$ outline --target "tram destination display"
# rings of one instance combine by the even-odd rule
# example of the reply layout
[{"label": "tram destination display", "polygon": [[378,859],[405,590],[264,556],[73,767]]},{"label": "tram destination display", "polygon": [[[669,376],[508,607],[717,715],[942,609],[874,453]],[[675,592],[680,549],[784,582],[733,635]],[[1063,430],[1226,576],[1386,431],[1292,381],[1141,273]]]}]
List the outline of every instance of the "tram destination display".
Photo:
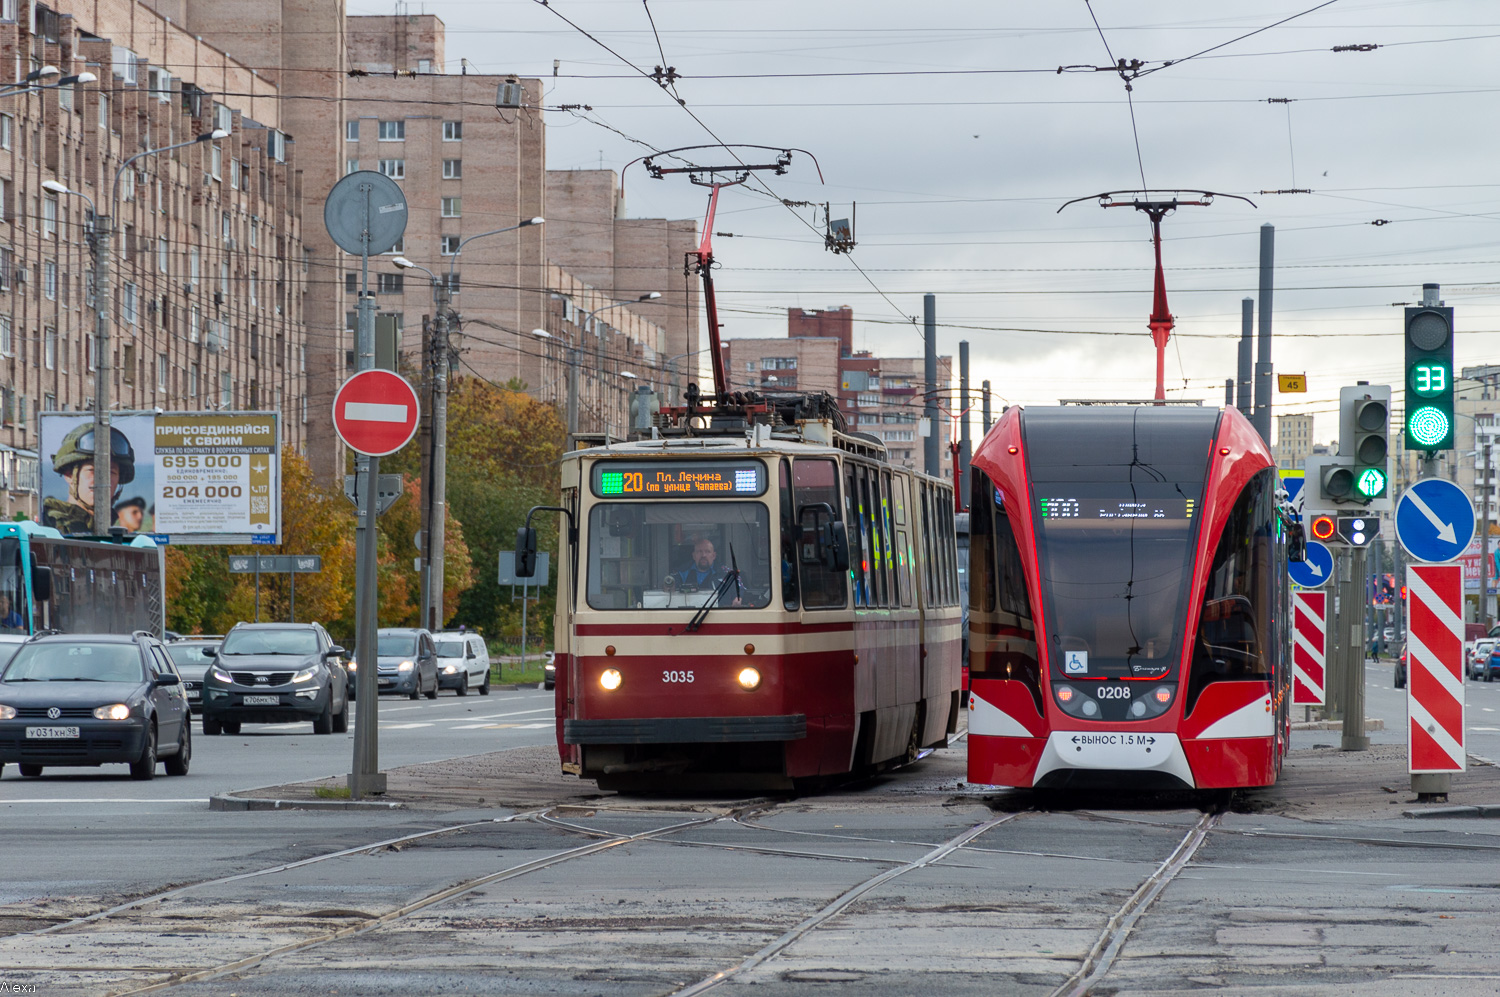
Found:
[{"label": "tram destination display", "polygon": [[[278,414],[274,412],[213,412],[130,412],[111,414],[112,476],[115,480],[111,523],[131,533],[144,533],[165,544],[275,544],[279,533],[281,486]],[[68,534],[92,531],[92,493],[93,415],[79,412],[45,412],[41,417],[42,522]]]},{"label": "tram destination display", "polygon": [[1194,513],[1195,500],[1178,497],[1166,498],[1100,498],[1072,495],[1038,497],[1040,516],[1045,520],[1077,519],[1090,520],[1192,520]]},{"label": "tram destination display", "polygon": [[611,499],[708,498],[743,498],[761,496],[766,489],[767,475],[765,466],[757,461],[671,461],[642,462],[600,462],[595,464],[592,474],[592,490],[595,497]]}]

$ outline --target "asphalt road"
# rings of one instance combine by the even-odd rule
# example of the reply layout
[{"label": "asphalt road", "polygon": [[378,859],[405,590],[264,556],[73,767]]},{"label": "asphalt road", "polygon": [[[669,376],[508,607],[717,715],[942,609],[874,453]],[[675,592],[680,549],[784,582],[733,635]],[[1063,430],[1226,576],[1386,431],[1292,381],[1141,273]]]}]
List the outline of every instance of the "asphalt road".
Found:
[{"label": "asphalt road", "polygon": [[[200,722],[193,724],[193,755],[189,775],[175,778],[165,776],[161,767],[152,783],[132,781],[125,765],[45,768],[41,779],[22,778],[15,765],[7,765],[0,777],[0,821],[10,806],[47,804],[53,814],[67,813],[72,806],[87,808],[101,802],[174,802],[200,805],[210,796],[243,789],[347,773],[351,769],[354,723],[347,734],[314,736],[310,724],[244,724],[240,735],[203,736]],[[381,766],[388,767],[554,741],[554,698],[551,692],[533,688],[517,691],[494,690],[487,698],[472,692],[464,698],[442,690],[436,700],[383,697],[379,703]]]}]

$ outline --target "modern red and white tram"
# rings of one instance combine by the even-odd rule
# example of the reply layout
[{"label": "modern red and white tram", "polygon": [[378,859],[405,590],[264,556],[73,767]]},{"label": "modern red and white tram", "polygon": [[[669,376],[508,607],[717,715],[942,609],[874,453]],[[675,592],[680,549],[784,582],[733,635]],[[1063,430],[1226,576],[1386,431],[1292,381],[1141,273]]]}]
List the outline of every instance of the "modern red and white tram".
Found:
[{"label": "modern red and white tram", "polygon": [[1263,441],[1239,411],[1147,403],[1010,408],[974,453],[971,496],[969,778],[974,783],[1032,787],[1093,786],[1202,789],[1269,785],[1276,780],[1289,740],[1290,669],[1287,529],[1278,507],[1275,463]]},{"label": "modern red and white tram", "polygon": [[915,757],[921,748],[944,743],[958,719],[961,627],[951,484],[890,464],[875,437],[839,431],[829,398],[822,417],[782,420],[768,404],[726,429],[672,429],[662,437],[581,448],[562,460],[562,510],[577,529],[562,533],[555,626],[557,739],[563,770],[617,789],[789,788],[802,781],[886,767]]}]

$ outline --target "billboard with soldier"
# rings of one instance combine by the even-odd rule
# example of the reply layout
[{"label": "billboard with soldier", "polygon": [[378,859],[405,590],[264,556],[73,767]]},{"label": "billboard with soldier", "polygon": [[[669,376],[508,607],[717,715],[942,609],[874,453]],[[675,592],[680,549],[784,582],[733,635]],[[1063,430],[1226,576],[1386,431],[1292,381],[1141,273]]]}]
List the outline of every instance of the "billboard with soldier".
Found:
[{"label": "billboard with soldier", "polygon": [[[119,413],[111,416],[111,525],[173,543],[275,543],[279,526],[280,500],[279,428],[276,413],[175,412],[171,413]],[[80,412],[57,412],[41,414],[41,467],[42,523],[66,533],[92,533],[94,434],[93,415]]]}]

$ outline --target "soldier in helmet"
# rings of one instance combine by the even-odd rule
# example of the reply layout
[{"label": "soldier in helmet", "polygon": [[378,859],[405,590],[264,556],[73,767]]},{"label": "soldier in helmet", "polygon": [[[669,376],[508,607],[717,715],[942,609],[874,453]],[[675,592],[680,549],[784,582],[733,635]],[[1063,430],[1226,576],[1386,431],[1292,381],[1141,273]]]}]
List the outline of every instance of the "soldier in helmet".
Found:
[{"label": "soldier in helmet", "polygon": [[146,510],[146,500],[140,496],[134,496],[123,500],[114,505],[113,516],[115,524],[122,526],[128,533],[138,533],[141,529],[144,521]]},{"label": "soldier in helmet", "polygon": [[[82,423],[68,433],[52,458],[53,467],[69,485],[67,501],[51,497],[43,501],[43,524],[57,528],[62,534],[93,532],[94,478],[94,432],[92,423]],[[121,431],[111,427],[110,495],[112,500],[120,486],[133,480],[135,455],[129,441]]]}]

